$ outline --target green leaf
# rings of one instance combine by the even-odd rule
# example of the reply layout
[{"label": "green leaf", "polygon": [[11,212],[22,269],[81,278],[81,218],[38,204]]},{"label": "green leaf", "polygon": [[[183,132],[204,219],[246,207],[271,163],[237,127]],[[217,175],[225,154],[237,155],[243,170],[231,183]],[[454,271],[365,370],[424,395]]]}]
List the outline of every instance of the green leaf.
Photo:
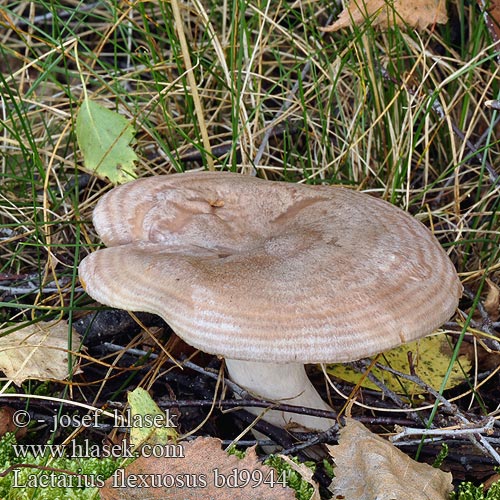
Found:
[{"label": "green leaf", "polygon": [[137,388],[128,393],[128,401],[130,408],[131,420],[130,439],[131,443],[135,449],[140,448],[141,445],[147,442],[151,444],[164,444],[176,440],[178,436],[175,426],[171,421],[171,416],[168,410],[163,412],[143,388]]},{"label": "green leaf", "polygon": [[136,154],[130,145],[134,138],[135,131],[131,124],[121,115],[91,100],[86,98],[79,109],[76,120],[76,133],[78,143],[83,155],[85,167],[100,177],[106,177],[115,184],[124,183],[136,178],[135,171],[135,163],[138,159]]}]

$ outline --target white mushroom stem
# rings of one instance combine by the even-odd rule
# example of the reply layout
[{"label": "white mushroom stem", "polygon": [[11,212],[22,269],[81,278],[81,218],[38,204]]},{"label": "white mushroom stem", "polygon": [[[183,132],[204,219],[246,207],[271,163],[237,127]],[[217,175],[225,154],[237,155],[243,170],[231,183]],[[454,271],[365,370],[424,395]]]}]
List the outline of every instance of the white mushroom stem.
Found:
[{"label": "white mushroom stem", "polygon": [[[303,407],[332,411],[331,407],[322,399],[308,378],[303,364],[292,363],[284,364],[265,363],[227,359],[225,361],[229,376],[231,380],[252,394],[266,400]],[[262,418],[271,424],[281,427],[290,426],[294,424],[309,430],[325,430],[332,426],[335,422],[331,419],[275,410],[269,410],[264,413],[262,408],[250,408],[246,409],[256,415],[263,414]]]}]

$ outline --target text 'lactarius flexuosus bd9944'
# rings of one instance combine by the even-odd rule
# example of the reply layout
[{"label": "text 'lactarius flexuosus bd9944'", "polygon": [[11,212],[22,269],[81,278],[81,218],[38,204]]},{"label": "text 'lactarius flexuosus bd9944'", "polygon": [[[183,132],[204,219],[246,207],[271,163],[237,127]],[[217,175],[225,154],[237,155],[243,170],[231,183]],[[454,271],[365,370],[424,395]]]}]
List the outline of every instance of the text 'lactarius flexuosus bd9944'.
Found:
[{"label": "text 'lactarius flexuosus bd9944'", "polygon": [[[132,311],[144,311],[159,314],[185,342],[206,352],[224,356],[230,379],[255,394],[269,400],[318,409],[330,409],[307,378],[303,364],[345,362],[360,359],[427,335],[453,315],[463,290],[449,257],[426,227],[402,210],[371,196],[343,188],[273,182],[233,173],[207,172],[178,174],[141,179],[113,189],[100,200],[95,209],[92,222],[107,248],[92,253],[81,262],[78,273],[89,295],[103,304]],[[332,422],[316,417],[272,411],[264,418],[280,426],[293,422],[311,429],[326,429]]]}]

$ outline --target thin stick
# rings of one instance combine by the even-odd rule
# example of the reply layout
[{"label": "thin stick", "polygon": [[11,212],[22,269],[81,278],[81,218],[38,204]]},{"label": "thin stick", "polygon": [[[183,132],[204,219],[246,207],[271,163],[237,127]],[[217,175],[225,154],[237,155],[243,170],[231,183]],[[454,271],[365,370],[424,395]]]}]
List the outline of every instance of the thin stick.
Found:
[{"label": "thin stick", "polygon": [[431,436],[438,437],[455,437],[483,433],[488,434],[492,432],[495,420],[491,417],[486,424],[478,427],[458,427],[451,429],[421,429],[406,427],[403,430],[389,438],[392,443],[406,437],[417,436],[427,437]]},{"label": "thin stick", "polygon": [[[460,422],[463,427],[455,430],[455,434],[466,434],[470,441],[477,447],[484,452],[489,453],[492,458],[500,465],[500,456],[490,444],[485,436],[482,435],[480,431],[484,430],[487,435],[491,433],[491,430],[495,420],[492,417],[482,428],[474,428],[474,424],[454,405],[453,405],[437,391],[423,381],[416,375],[409,375],[377,363],[376,366],[389,372],[412,382],[424,388],[439,401],[450,414],[455,416]],[[449,430],[443,431],[439,429],[425,429],[421,431],[422,435],[436,433],[443,436],[443,432],[449,432]],[[399,440],[405,431],[403,431],[397,435]],[[473,432],[465,432],[471,428]],[[410,432],[416,431],[412,429]]]}]

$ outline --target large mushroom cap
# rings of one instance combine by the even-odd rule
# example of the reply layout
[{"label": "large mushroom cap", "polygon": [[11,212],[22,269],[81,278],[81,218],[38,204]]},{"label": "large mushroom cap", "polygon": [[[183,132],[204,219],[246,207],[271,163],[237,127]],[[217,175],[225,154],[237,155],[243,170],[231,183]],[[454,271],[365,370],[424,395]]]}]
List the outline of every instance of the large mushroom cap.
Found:
[{"label": "large mushroom cap", "polygon": [[141,179],[113,189],[100,200],[94,212],[94,226],[108,248],[92,253],[81,262],[79,273],[88,293],[103,304],[133,311],[146,311],[161,315],[186,342],[204,351],[235,359],[281,362],[343,362],[369,356],[431,333],[455,312],[462,288],[452,263],[435,238],[420,222],[388,203],[362,193],[329,186],[312,186],[267,181],[238,174],[214,172],[178,174]]}]

